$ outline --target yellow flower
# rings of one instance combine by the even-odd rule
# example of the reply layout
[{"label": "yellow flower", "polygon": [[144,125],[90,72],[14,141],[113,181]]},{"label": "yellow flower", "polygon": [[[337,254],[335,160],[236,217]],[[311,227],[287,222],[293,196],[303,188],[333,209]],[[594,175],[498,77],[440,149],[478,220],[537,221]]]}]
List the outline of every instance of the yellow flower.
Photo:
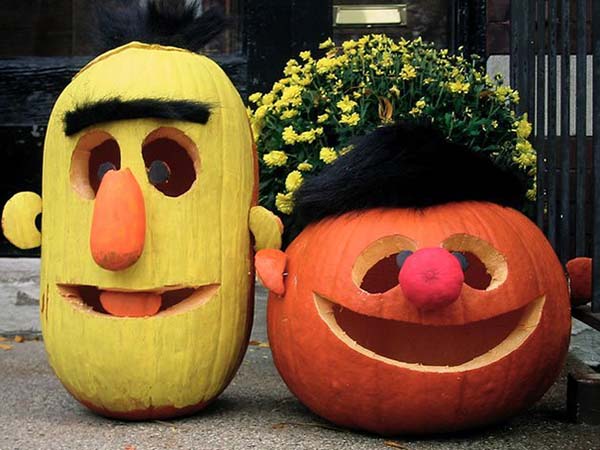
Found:
[{"label": "yellow flower", "polygon": [[390,93],[395,94],[393,95],[398,96],[400,95],[400,91],[398,87],[395,85],[394,85],[389,89]]},{"label": "yellow flower", "polygon": [[358,46],[358,42],[357,42],[354,40],[349,40],[342,43],[342,47],[345,53],[351,50],[356,48]]},{"label": "yellow flower", "polygon": [[299,137],[292,126],[291,125],[283,129],[282,136],[282,138],[285,144],[289,145],[293,145],[294,144],[298,141],[298,137]]},{"label": "yellow flower", "polygon": [[280,101],[276,102],[282,105],[286,104],[290,104],[294,106],[300,106],[302,102],[301,95],[303,91],[303,87],[296,85],[291,85],[286,87],[285,87],[282,93]]},{"label": "yellow flower", "polygon": [[412,65],[408,64],[404,64],[404,65],[400,73],[400,77],[404,80],[410,80],[416,78],[417,75],[416,70]]},{"label": "yellow flower", "polygon": [[262,104],[265,105],[271,105],[273,102],[275,98],[275,95],[271,93],[267,93],[269,94],[265,94],[262,98]]},{"label": "yellow flower", "polygon": [[302,60],[307,61],[310,59],[311,59],[311,52],[307,50],[305,51],[301,51],[299,55]]},{"label": "yellow flower", "polygon": [[305,172],[313,169],[313,165],[307,162],[303,162],[297,165],[298,170]]},{"label": "yellow flower", "polygon": [[301,69],[298,63],[295,59],[290,59],[286,64],[286,65],[284,69],[284,75],[288,76],[292,76],[300,72],[302,70]]},{"label": "yellow flower", "polygon": [[258,107],[255,112],[254,115],[255,120],[260,121],[263,119],[267,112],[268,108],[266,105],[261,105],[263,106]]},{"label": "yellow flower", "polygon": [[283,112],[280,116],[281,119],[283,120],[290,119],[298,115],[298,110],[294,109],[287,109],[283,111]]},{"label": "yellow flower", "polygon": [[334,149],[330,147],[322,147],[320,151],[319,157],[324,163],[329,164],[336,160],[338,156]]},{"label": "yellow flower", "polygon": [[319,49],[327,49],[335,46],[335,44],[330,37],[327,40],[319,44]]},{"label": "yellow flower", "polygon": [[350,100],[348,95],[345,95],[342,100],[338,101],[336,105],[343,113],[348,113],[354,110],[354,108],[357,104],[354,100]]},{"label": "yellow flower", "polygon": [[500,86],[496,89],[495,94],[497,98],[500,102],[505,102],[513,93],[512,89],[508,87],[504,86]]},{"label": "yellow flower", "polygon": [[450,92],[454,93],[467,94],[469,91],[470,87],[470,83],[463,83],[459,81],[454,81],[456,82],[449,82],[448,85]]},{"label": "yellow flower", "polygon": [[363,93],[359,91],[354,91],[352,94],[353,98],[358,99],[362,97],[363,95]]},{"label": "yellow flower", "polygon": [[293,193],[290,192],[286,194],[280,193],[276,195],[275,205],[278,210],[283,213],[287,215],[291,214],[294,208]]},{"label": "yellow flower", "polygon": [[528,122],[527,118],[528,120],[527,114],[524,114],[523,118],[515,123],[516,127],[516,133],[517,137],[523,139],[527,139],[530,135],[532,131],[532,125]]},{"label": "yellow flower", "polygon": [[318,115],[317,118],[317,123],[322,123],[326,121],[329,117],[329,114],[325,113],[324,114]]},{"label": "yellow flower", "polygon": [[527,154],[531,153],[533,149],[531,144],[529,141],[525,140],[520,140],[516,145],[516,151],[522,154]]},{"label": "yellow flower", "polygon": [[343,114],[340,120],[340,123],[342,123],[346,124],[350,126],[356,126],[360,121],[360,115],[355,112],[349,115],[347,114]]},{"label": "yellow flower", "polygon": [[297,141],[300,142],[304,142],[311,143],[315,141],[317,136],[319,136],[323,134],[323,128],[319,127],[317,128],[308,130],[301,133],[301,134],[297,136]]},{"label": "yellow flower", "polygon": [[287,163],[288,157],[284,151],[278,150],[273,150],[263,156],[263,160],[268,167],[279,167],[283,166]]},{"label": "yellow flower", "polygon": [[414,117],[420,116],[422,112],[422,109],[416,108],[418,107],[413,107],[408,113]]},{"label": "yellow flower", "polygon": [[424,99],[421,99],[416,102],[415,107],[419,109],[423,109],[426,105],[426,103]]},{"label": "yellow flower", "polygon": [[251,94],[248,98],[250,102],[257,104],[260,100],[263,94],[259,92],[254,92],[256,93]]},{"label": "yellow flower", "polygon": [[286,188],[288,192],[294,192],[301,186],[303,181],[303,177],[300,171],[296,170],[290,172],[286,178],[285,183]]}]

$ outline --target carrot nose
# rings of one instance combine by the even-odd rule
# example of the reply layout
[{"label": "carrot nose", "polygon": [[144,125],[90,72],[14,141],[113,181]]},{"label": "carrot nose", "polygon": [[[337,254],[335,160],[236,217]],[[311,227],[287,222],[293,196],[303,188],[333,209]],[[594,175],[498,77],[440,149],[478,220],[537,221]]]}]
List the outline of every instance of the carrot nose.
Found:
[{"label": "carrot nose", "polygon": [[146,219],[143,195],[135,178],[129,169],[115,171],[111,170],[106,172],[102,179],[96,195],[91,229],[90,246],[93,258],[98,265],[108,270],[115,271],[126,269],[135,263],[141,255],[144,247],[145,239]]},{"label": "carrot nose", "polygon": [[406,299],[420,309],[430,310],[444,307],[454,302],[459,297],[464,279],[464,273],[460,262],[454,255],[442,248],[425,248],[417,251],[406,258],[399,273],[399,282]]}]

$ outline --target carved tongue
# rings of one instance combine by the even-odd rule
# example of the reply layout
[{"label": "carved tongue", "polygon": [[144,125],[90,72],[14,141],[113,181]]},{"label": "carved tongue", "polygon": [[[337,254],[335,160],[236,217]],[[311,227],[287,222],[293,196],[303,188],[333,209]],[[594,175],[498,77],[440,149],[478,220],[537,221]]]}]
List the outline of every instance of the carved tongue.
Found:
[{"label": "carved tongue", "polygon": [[106,291],[102,291],[100,295],[100,302],[105,310],[112,315],[122,317],[136,317],[153,316],[160,310],[162,300],[160,295],[151,293],[122,292]]}]

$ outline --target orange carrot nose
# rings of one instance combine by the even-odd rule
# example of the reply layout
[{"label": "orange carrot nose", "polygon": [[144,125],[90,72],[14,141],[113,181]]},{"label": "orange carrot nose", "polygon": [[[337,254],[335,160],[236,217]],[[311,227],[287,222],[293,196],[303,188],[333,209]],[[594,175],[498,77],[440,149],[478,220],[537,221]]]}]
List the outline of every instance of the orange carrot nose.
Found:
[{"label": "orange carrot nose", "polygon": [[145,240],[146,217],[143,195],[135,178],[129,169],[119,170],[120,171],[111,170],[105,173],[98,189],[95,201],[91,231],[90,242],[91,253],[96,263],[106,269],[114,271],[123,270],[135,263],[142,254]]}]

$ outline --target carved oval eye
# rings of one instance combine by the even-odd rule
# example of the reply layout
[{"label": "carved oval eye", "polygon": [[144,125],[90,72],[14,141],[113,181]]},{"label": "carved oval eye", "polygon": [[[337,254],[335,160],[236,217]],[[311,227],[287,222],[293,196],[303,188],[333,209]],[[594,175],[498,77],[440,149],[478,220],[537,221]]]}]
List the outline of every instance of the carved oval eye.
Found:
[{"label": "carved oval eye", "polygon": [[76,146],[73,152],[71,160],[70,177],[72,187],[78,194],[87,199],[94,199],[104,175],[110,170],[119,170],[121,162],[120,148],[115,138],[103,131],[99,130],[92,130],[81,137]]},{"label": "carved oval eye", "polygon": [[169,197],[177,197],[188,191],[196,180],[196,171],[197,149],[191,140],[180,130],[165,127],[157,129],[146,138],[142,148],[142,154],[146,168],[149,182],[158,190]]},{"label": "carved oval eye", "polygon": [[508,271],[506,261],[503,255],[489,243],[479,238],[465,234],[456,234],[445,240],[442,246],[452,253],[460,262],[464,272],[464,283],[474,289],[481,290],[489,290],[494,289],[501,285],[506,280]]},{"label": "carved oval eye", "polygon": [[391,235],[379,239],[371,244],[363,250],[354,263],[352,271],[352,278],[356,286],[367,293],[374,294],[386,292],[398,285],[398,276],[400,268],[404,261],[413,251],[417,247],[413,240],[401,235]]}]

